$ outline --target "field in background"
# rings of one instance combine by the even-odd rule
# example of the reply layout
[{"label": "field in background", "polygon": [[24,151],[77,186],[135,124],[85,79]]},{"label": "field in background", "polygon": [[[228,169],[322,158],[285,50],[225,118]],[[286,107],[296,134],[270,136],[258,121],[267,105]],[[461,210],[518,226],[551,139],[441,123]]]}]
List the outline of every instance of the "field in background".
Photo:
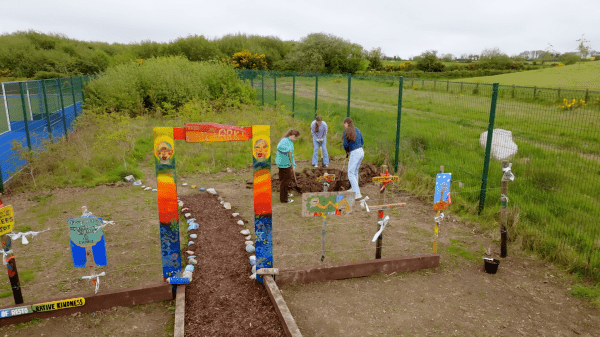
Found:
[{"label": "field in background", "polygon": [[471,82],[492,83],[497,82],[503,85],[532,86],[571,89],[581,89],[600,90],[600,62],[585,62],[581,63],[559,67],[555,67],[521,72],[491,76],[467,78],[465,81]]}]

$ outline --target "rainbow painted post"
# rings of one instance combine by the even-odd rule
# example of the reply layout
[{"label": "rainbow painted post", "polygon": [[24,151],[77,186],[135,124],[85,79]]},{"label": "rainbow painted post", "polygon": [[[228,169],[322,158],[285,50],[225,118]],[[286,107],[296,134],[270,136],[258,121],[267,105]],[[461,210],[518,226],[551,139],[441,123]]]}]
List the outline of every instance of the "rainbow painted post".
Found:
[{"label": "rainbow painted post", "polygon": [[180,240],[179,237],[179,218],[177,198],[174,134],[174,129],[171,127],[157,127],[153,129],[154,141],[154,155],[156,172],[161,245],[163,272],[163,276],[165,280],[170,277],[180,277],[182,272]]}]

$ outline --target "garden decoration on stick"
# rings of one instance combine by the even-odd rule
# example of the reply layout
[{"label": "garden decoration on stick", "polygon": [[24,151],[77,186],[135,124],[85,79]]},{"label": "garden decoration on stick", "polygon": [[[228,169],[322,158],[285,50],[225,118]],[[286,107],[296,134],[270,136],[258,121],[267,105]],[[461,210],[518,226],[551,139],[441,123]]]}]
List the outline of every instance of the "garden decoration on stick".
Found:
[{"label": "garden decoration on stick", "polygon": [[434,198],[433,210],[438,211],[434,219],[435,221],[434,234],[433,253],[437,253],[437,240],[439,232],[439,225],[444,217],[444,213],[440,213],[441,210],[447,209],[451,202],[450,190],[451,182],[451,173],[443,173],[445,167],[441,166],[440,171],[436,176],[436,184]]},{"label": "garden decoration on stick", "polygon": [[[103,267],[107,265],[107,259],[105,237],[103,229],[109,222],[103,222],[102,218],[96,217],[83,206],[82,209],[82,216],[71,218],[67,221],[70,233],[70,244],[73,262],[74,266],[78,268],[85,268],[89,264],[91,275],[82,277],[82,279],[90,279],[95,288],[95,293],[98,292],[100,282],[99,278],[106,275],[105,272],[96,274],[96,267]],[[88,256],[92,258],[88,262]]]},{"label": "garden decoration on stick", "polygon": [[[381,259],[382,247],[382,233],[386,226],[389,220],[389,216],[384,216],[384,210],[387,208],[404,207],[406,203],[401,203],[386,205],[382,204],[385,202],[385,190],[388,184],[399,181],[399,176],[392,176],[389,172],[386,165],[382,165],[382,173],[378,176],[372,178],[373,183],[380,183],[381,187],[379,190],[379,205],[370,207],[375,210],[377,210],[378,214],[377,231],[372,240],[372,242],[376,242],[376,259]],[[365,202],[364,208],[369,212],[369,207]]]},{"label": "garden decoration on stick", "polygon": [[[317,177],[317,181],[321,182],[322,180],[323,184],[323,192],[327,192],[330,185],[329,183],[335,181],[335,175],[333,174],[328,174],[325,171],[323,176]],[[322,215],[323,218],[322,223],[321,241],[322,245],[321,244],[322,251],[321,262],[323,262],[325,257],[325,245],[326,223],[326,215]]]},{"label": "garden decoration on stick", "polygon": [[13,253],[12,249],[12,240],[8,233],[12,231],[14,226],[14,214],[13,207],[10,205],[5,206],[0,199],[0,232],[2,243],[3,264],[7,266],[7,270],[9,279],[13,293],[15,304],[20,304],[24,302],[21,291],[16,264],[16,257]]}]

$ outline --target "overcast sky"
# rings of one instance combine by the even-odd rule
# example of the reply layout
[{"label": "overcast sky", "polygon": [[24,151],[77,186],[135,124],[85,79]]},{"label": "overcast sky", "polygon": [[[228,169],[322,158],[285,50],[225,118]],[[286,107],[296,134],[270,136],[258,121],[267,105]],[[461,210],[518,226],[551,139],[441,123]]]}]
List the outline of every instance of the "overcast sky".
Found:
[{"label": "overcast sky", "polygon": [[217,0],[146,0],[142,1],[124,0],[82,1],[68,0],[0,0],[0,33],[11,33],[21,30],[34,30],[45,33],[60,33],[77,40],[115,43],[132,43],[148,40],[166,42],[190,35],[203,35],[208,38],[218,38],[228,34],[242,33],[278,37],[283,40],[299,40],[311,33],[328,33],[361,45],[367,50],[380,47],[386,55],[405,58],[418,55],[427,50],[437,50],[439,54],[453,53],[456,57],[464,53],[480,54],[483,49],[496,47],[510,56],[526,50],[546,50],[551,43],[553,49],[561,53],[574,51],[583,33],[593,49],[600,50],[600,0],[559,1],[517,0],[488,1],[482,0],[449,1],[445,0],[408,1],[302,0],[293,1],[277,0],[259,1]]}]

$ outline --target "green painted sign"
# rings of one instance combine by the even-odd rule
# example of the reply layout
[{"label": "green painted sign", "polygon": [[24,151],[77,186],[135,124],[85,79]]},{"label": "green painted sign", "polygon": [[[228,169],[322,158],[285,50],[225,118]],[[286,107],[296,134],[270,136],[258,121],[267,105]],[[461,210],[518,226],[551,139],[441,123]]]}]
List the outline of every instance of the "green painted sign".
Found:
[{"label": "green painted sign", "polygon": [[80,247],[88,247],[93,245],[97,242],[100,241],[103,235],[102,220],[97,217],[78,217],[69,219],[67,222],[69,226],[71,241],[76,245]]}]

